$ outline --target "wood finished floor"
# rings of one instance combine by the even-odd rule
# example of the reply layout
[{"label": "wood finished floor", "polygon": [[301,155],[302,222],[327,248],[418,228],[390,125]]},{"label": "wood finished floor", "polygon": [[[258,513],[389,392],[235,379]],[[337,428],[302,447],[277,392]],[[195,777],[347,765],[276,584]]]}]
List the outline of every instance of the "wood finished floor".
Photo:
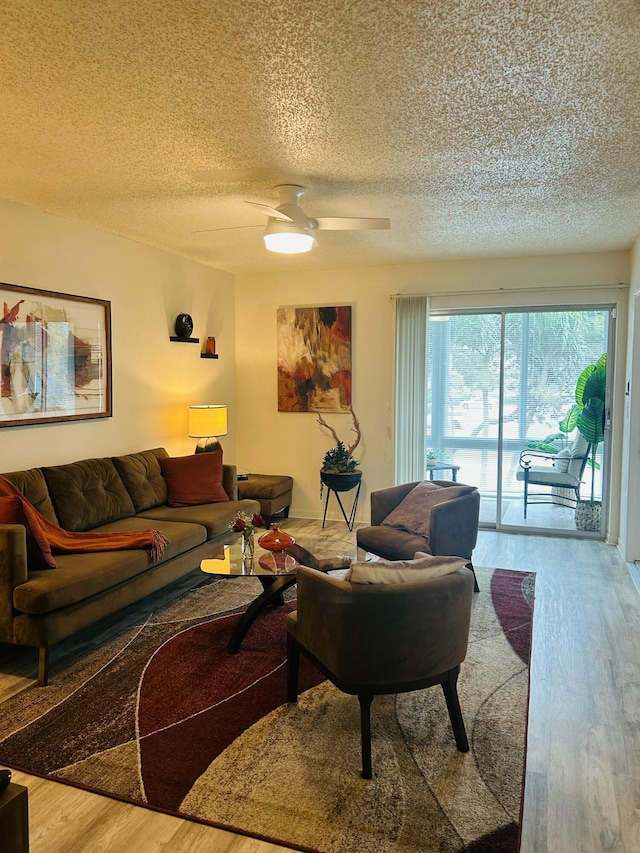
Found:
[{"label": "wood finished floor", "polygon": [[[548,538],[481,531],[474,557],[475,565],[528,570],[537,572],[525,797],[521,853],[639,853],[640,841],[640,595],[616,549],[601,542]],[[272,853],[286,849],[116,801],[66,786],[14,772],[14,781],[29,787],[31,853],[75,853],[134,850],[138,853],[212,851],[223,853]],[[343,522],[330,522],[322,532],[319,522],[290,519],[285,528],[316,553],[355,554],[355,534],[349,534]],[[35,653],[3,647],[0,652],[0,699],[21,688],[35,676]],[[57,653],[53,652],[54,677]]]}]

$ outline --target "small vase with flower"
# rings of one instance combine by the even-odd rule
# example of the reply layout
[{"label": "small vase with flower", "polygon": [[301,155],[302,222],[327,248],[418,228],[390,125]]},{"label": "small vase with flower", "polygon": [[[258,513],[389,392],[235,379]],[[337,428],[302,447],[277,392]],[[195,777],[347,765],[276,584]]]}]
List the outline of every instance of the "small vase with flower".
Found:
[{"label": "small vase with flower", "polygon": [[234,521],[230,526],[233,531],[241,533],[242,561],[244,567],[250,570],[253,566],[255,550],[254,534],[257,529],[266,527],[265,521],[263,517],[256,513],[251,516],[245,513],[238,512]]}]

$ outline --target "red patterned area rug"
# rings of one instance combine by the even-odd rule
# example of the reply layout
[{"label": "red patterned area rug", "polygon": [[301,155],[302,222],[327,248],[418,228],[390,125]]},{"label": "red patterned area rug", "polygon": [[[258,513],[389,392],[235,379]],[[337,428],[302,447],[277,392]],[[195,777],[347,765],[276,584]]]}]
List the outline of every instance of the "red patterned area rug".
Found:
[{"label": "red patterned area rug", "polygon": [[297,849],[335,853],[351,850],[374,853],[458,853],[517,853],[523,785],[534,581],[534,574],[503,570],[477,569],[481,592],[475,595],[469,651],[459,679],[460,700],[472,749],[467,755],[456,751],[442,692],[437,688],[375,699],[372,710],[374,779],[365,782],[360,776],[359,713],[357,698],[340,693],[307,663],[301,673],[301,696],[297,706],[285,703],[285,617],[294,600],[259,617],[236,655],[227,654],[226,643],[240,611],[261,589],[256,579],[205,580],[189,591],[154,598],[125,612],[98,637],[85,633],[81,654],[70,654],[47,688],[29,688],[3,703],[0,725],[0,764]]}]

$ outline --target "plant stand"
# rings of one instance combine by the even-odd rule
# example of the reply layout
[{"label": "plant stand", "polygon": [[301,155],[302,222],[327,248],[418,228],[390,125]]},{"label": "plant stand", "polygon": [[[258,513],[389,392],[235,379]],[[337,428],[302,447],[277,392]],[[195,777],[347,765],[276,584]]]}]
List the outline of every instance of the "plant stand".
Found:
[{"label": "plant stand", "polygon": [[[355,483],[348,489],[335,489],[325,483],[325,488],[327,489],[322,526],[324,529],[329,500],[331,493],[334,493],[349,531],[353,530],[359,495],[362,482],[360,478],[356,485]],[[349,516],[348,517],[340,497],[340,492],[349,490],[357,485],[357,488]],[[336,475],[340,477],[345,475]]]}]

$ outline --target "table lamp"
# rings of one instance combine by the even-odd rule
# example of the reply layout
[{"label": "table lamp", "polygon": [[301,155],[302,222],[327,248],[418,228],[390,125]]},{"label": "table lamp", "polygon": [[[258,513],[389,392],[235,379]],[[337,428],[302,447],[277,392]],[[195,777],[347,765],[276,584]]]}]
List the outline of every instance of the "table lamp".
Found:
[{"label": "table lamp", "polygon": [[199,439],[195,452],[208,452],[223,449],[217,437],[227,434],[227,407],[223,405],[197,405],[189,407],[189,437]]}]

